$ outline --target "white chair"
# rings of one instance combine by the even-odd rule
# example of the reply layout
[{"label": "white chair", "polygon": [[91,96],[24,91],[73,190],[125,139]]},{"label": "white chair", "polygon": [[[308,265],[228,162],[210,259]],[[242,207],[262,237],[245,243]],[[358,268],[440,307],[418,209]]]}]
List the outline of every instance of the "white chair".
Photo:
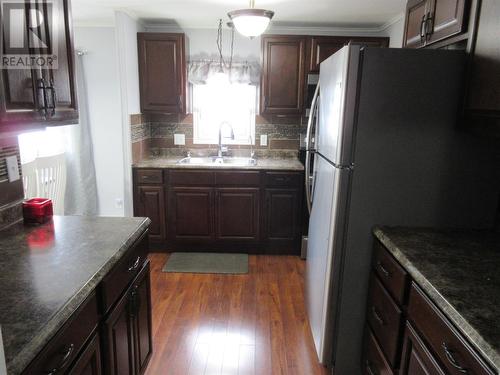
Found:
[{"label": "white chair", "polygon": [[66,185],[66,162],[65,153],[46,157],[40,157],[31,162],[22,165],[23,179],[25,198],[38,197],[52,199],[54,214],[59,215],[64,215],[64,201]]}]

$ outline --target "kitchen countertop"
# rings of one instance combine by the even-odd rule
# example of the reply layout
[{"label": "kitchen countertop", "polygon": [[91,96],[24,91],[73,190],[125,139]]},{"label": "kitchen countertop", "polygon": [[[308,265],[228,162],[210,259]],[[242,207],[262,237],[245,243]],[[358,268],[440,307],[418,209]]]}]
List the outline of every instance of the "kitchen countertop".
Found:
[{"label": "kitchen countertop", "polygon": [[0,321],[7,365],[9,375],[18,374],[27,366],[80,305],[91,293],[107,273],[148,226],[151,221],[147,218],[119,218],[72,216],[55,216],[51,222],[38,226],[27,226],[17,224],[1,232],[0,256]]},{"label": "kitchen countertop", "polygon": [[374,235],[381,241],[431,299],[492,366],[499,374],[500,370],[500,234],[481,231],[475,231],[416,229],[397,227],[375,227]]},{"label": "kitchen countertop", "polygon": [[250,170],[278,170],[303,171],[304,167],[298,158],[285,158],[281,159],[273,158],[257,158],[257,165],[238,166],[227,164],[212,164],[202,165],[176,164],[183,157],[159,157],[157,158],[152,158],[143,160],[134,164],[133,167],[138,168],[164,168],[187,169],[227,169]]}]

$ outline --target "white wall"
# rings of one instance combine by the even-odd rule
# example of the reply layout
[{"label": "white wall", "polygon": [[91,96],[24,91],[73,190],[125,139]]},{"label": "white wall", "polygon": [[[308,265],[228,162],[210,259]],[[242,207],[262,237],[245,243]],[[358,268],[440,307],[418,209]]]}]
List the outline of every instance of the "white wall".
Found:
[{"label": "white wall", "polygon": [[119,204],[117,200],[123,202],[124,192],[123,149],[120,94],[120,87],[117,66],[115,31],[113,27],[75,27],[74,31],[76,48],[80,50],[86,50],[87,54],[82,57],[88,93],[89,118],[91,125],[99,204],[99,216],[124,216],[123,204]]},{"label": "white wall", "polygon": [[404,16],[402,15],[384,30],[384,35],[390,37],[390,47],[395,48],[401,48],[402,46],[404,30]]}]

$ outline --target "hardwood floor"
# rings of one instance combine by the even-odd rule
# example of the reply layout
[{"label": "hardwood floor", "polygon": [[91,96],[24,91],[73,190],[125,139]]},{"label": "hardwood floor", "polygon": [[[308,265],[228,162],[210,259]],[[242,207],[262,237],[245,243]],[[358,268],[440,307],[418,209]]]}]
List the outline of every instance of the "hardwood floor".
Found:
[{"label": "hardwood floor", "polygon": [[327,370],[318,363],[304,306],[304,289],[303,284],[304,262],[297,257],[277,256],[250,256],[249,275],[193,274],[163,273],[161,270],[169,254],[150,254],[152,270],[151,274],[154,352],[147,370],[146,375],[174,374],[187,375],[235,374],[242,375],[250,374],[261,375],[293,374],[302,375],[328,374]]}]

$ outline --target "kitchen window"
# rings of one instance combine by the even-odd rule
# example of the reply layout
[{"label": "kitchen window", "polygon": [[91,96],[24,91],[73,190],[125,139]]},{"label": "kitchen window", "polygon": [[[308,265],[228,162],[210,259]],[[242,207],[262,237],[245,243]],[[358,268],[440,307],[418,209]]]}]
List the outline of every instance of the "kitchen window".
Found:
[{"label": "kitchen window", "polygon": [[224,128],[231,127],[234,133],[234,139],[228,138],[227,133],[224,129],[222,143],[224,144],[247,145],[254,143],[255,135],[255,121],[257,101],[257,86],[243,83],[230,83],[222,77],[216,77],[209,79],[206,84],[194,84],[192,93],[193,117],[193,142],[196,144],[218,144],[219,128]]}]

